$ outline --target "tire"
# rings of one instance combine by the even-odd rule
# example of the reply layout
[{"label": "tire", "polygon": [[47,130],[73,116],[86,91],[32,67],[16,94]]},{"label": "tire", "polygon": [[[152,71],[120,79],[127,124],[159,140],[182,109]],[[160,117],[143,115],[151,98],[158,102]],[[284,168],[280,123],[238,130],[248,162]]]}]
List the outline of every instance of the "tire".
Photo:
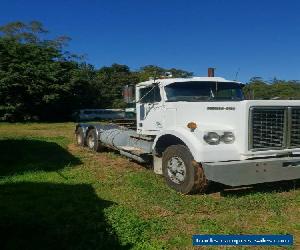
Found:
[{"label": "tire", "polygon": [[85,145],[85,138],[84,133],[82,128],[78,127],[75,134],[76,140],[77,145],[80,146],[84,147]]},{"label": "tire", "polygon": [[101,151],[102,146],[100,141],[98,139],[97,134],[95,129],[92,129],[88,131],[87,136],[87,145],[89,149],[94,151],[97,152]]},{"label": "tire", "polygon": [[204,171],[200,163],[195,162],[191,153],[187,147],[183,145],[174,145],[169,147],[163,152],[162,162],[163,174],[166,182],[169,186],[177,191],[185,194],[198,193],[203,193],[207,190],[208,182],[205,176]]}]

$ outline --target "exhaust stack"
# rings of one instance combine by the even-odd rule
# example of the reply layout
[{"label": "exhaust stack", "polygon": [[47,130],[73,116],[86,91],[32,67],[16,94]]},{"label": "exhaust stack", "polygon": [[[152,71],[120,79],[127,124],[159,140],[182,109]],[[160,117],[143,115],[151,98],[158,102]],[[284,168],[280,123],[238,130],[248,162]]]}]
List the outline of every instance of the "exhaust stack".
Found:
[{"label": "exhaust stack", "polygon": [[215,75],[215,68],[208,68],[208,77],[214,77]]}]

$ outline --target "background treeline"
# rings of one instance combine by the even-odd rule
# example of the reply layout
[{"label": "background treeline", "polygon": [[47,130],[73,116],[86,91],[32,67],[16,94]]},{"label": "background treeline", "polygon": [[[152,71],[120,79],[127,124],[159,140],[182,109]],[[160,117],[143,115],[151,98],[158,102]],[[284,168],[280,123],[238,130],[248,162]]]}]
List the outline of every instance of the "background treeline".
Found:
[{"label": "background treeline", "polygon": [[300,99],[300,80],[279,80],[275,78],[270,81],[266,81],[259,77],[252,77],[243,89],[246,99]]},{"label": "background treeline", "polygon": [[[122,100],[122,87],[127,84],[135,84],[141,81],[147,80],[155,75],[160,76],[170,71],[174,77],[190,77],[194,73],[174,68],[166,69],[152,65],[142,67],[138,70],[133,71],[126,65],[115,64],[97,69],[92,65],[86,63],[83,57],[67,52],[65,48],[70,39],[65,36],[49,39],[48,33],[40,22],[34,21],[29,23],[15,22],[0,27],[0,119],[13,121],[36,120],[68,120],[73,110],[84,108],[117,108],[126,106]],[[244,89],[247,97],[256,99],[273,98],[300,98],[300,85],[298,81],[283,81],[275,79],[269,83],[258,77],[254,77]]]}]

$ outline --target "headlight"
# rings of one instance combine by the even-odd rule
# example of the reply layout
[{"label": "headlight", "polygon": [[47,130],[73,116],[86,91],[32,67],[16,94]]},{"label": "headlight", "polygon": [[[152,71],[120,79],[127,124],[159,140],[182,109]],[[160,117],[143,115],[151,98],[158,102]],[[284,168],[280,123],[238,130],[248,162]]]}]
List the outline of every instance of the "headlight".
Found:
[{"label": "headlight", "polygon": [[220,136],[215,132],[208,132],[204,137],[204,139],[208,144],[215,145],[220,143]]},{"label": "headlight", "polygon": [[224,133],[221,138],[221,139],[224,143],[229,144],[234,142],[235,138],[234,134],[231,132],[224,132]]}]

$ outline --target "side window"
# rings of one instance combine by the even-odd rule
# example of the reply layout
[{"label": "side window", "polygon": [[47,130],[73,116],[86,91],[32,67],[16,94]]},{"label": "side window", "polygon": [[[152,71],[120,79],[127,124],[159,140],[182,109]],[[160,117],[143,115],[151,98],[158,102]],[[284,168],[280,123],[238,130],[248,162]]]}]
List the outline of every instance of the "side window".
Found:
[{"label": "side window", "polygon": [[149,86],[151,87],[148,87],[140,89],[140,99],[141,99],[140,103],[151,103],[160,102],[161,100],[160,91],[159,86],[155,86],[153,89],[153,86]]}]

